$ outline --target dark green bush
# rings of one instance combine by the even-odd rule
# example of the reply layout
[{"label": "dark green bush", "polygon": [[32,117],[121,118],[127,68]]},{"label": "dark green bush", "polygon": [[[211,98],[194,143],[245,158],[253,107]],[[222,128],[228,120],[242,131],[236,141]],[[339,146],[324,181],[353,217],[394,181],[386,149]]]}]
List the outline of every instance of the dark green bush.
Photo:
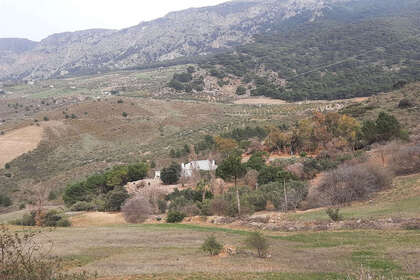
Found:
[{"label": "dark green bush", "polygon": [[105,208],[109,211],[120,211],[123,204],[129,197],[129,195],[126,189],[122,187],[118,187],[107,194],[106,199],[106,203]]},{"label": "dark green bush", "polygon": [[186,216],[185,214],[177,211],[169,211],[167,217],[167,223],[178,223],[183,221],[183,220]]},{"label": "dark green bush", "polygon": [[91,202],[81,201],[79,201],[72,205],[73,206],[69,209],[72,211],[91,211],[96,209],[95,204]]}]

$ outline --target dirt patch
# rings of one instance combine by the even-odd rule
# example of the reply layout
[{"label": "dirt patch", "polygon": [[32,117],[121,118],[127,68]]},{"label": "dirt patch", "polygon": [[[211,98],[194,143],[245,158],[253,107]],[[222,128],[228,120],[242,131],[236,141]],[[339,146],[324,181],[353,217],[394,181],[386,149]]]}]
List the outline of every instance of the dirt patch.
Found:
[{"label": "dirt patch", "polygon": [[42,139],[44,128],[39,126],[28,126],[23,128],[18,129],[8,132],[4,135],[0,136],[0,168],[3,168],[5,164],[11,161],[25,153],[34,150],[39,144]]},{"label": "dirt patch", "polygon": [[114,213],[94,212],[85,213],[71,217],[70,220],[73,227],[93,227],[110,225],[127,224],[123,217],[121,213]]},{"label": "dirt patch", "polygon": [[248,105],[260,105],[258,104],[265,105],[278,105],[287,104],[287,102],[283,100],[278,99],[264,98],[244,98],[246,99],[241,99],[234,101],[235,104]]}]

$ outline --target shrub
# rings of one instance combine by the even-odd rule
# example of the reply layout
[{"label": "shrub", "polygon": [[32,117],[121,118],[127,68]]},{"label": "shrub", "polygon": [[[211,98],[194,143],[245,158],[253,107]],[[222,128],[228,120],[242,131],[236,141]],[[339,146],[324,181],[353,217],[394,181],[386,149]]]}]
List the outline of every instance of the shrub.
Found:
[{"label": "shrub", "polygon": [[328,208],[326,211],[326,213],[332,221],[336,221],[334,222],[341,221],[343,219],[342,215],[339,213],[340,209],[338,208]]},{"label": "shrub", "polygon": [[246,238],[245,243],[246,245],[252,249],[254,249],[257,251],[258,257],[262,258],[266,257],[268,252],[269,246],[270,246],[268,241],[261,232],[255,231],[257,232],[250,233],[248,237]]},{"label": "shrub", "polygon": [[223,245],[217,241],[215,236],[213,235],[209,235],[211,236],[208,236],[202,245],[201,248],[202,251],[209,254],[211,256],[215,256],[219,254],[222,250],[223,249]]},{"label": "shrub", "polygon": [[123,117],[128,117],[128,113],[124,112],[122,114]]},{"label": "shrub", "polygon": [[324,174],[322,181],[318,187],[319,197],[321,200],[321,205],[337,205],[349,203],[356,200],[365,199],[372,193],[382,190],[390,186],[392,182],[392,174],[391,170],[387,170],[375,164],[365,163],[352,165],[348,164],[344,164],[335,169]]},{"label": "shrub", "polygon": [[242,95],[246,94],[246,88],[242,86],[239,86],[236,91],[237,96],[238,95]]},{"label": "shrub", "polygon": [[96,209],[94,208],[96,208],[94,203],[90,202],[82,201],[78,201],[80,202],[76,202],[71,208],[70,207],[71,211],[91,211]]},{"label": "shrub", "polygon": [[106,199],[106,206],[105,206],[108,211],[120,211],[121,209],[122,204],[128,199],[129,195],[127,191],[127,190],[122,187],[119,187],[114,190],[108,193]]},{"label": "shrub", "polygon": [[71,226],[71,222],[66,218],[63,218],[58,221],[57,222],[56,226],[59,227],[69,227]]},{"label": "shrub", "polygon": [[5,165],[5,169],[10,169],[11,165],[10,167],[10,163],[6,163]]},{"label": "shrub", "polygon": [[165,213],[167,209],[167,202],[164,200],[158,200],[158,208],[160,212],[161,213]]},{"label": "shrub", "polygon": [[401,99],[398,106],[400,108],[409,108],[414,106],[414,103],[408,99],[404,98],[405,99]]},{"label": "shrub", "polygon": [[12,205],[12,201],[11,200],[7,195],[1,194],[0,195],[0,206],[7,207],[11,206]]},{"label": "shrub", "polygon": [[152,210],[152,206],[149,201],[145,198],[139,195],[137,195],[137,196],[126,201],[122,207],[121,206],[121,210],[126,221],[130,223],[141,223],[145,221],[153,212]]},{"label": "shrub", "polygon": [[184,213],[176,211],[169,211],[167,217],[167,223],[178,223],[183,221],[183,219],[187,216]]}]

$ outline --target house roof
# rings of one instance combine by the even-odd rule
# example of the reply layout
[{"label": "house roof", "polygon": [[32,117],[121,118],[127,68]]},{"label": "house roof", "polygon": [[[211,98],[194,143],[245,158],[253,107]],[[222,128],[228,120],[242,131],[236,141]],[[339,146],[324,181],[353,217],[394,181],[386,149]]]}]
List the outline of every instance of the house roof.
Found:
[{"label": "house roof", "polygon": [[184,169],[198,169],[207,171],[214,170],[218,167],[217,166],[214,162],[215,161],[205,160],[201,160],[199,161],[193,161],[189,163],[185,164]]}]

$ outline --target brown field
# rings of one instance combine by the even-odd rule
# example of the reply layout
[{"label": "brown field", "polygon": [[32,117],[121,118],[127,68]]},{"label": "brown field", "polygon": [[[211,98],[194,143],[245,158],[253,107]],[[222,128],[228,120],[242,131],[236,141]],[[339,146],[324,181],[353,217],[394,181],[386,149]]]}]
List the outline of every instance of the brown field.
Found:
[{"label": "brown field", "polygon": [[257,105],[261,104],[266,105],[272,105],[287,104],[287,102],[283,100],[278,99],[274,99],[262,97],[260,98],[249,98],[239,99],[234,101],[235,104],[246,105]]},{"label": "brown field", "polygon": [[4,135],[0,135],[0,168],[3,168],[5,164],[13,160],[23,154],[33,150],[38,146],[42,138],[43,132],[43,127],[35,126],[30,126],[18,129],[8,132]]}]

